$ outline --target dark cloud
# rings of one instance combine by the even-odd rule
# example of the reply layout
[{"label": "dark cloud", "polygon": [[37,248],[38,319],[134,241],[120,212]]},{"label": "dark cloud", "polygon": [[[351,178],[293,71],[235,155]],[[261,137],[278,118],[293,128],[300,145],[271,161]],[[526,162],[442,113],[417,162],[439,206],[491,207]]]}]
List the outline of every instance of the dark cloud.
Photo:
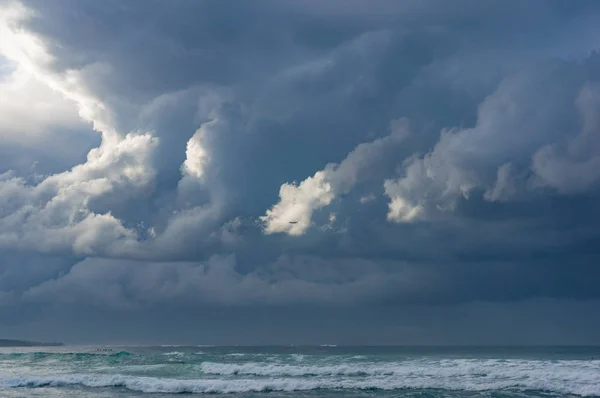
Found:
[{"label": "dark cloud", "polygon": [[[0,328],[3,335],[16,335],[32,339],[41,337],[78,343],[88,343],[92,341],[100,343],[144,344],[254,344],[261,345],[284,344],[367,344],[371,345],[402,344],[453,344],[480,345],[493,344],[508,345],[597,344],[598,312],[598,301],[582,301],[539,299],[513,303],[492,303],[476,302],[454,306],[447,305],[390,307],[372,306],[347,306],[343,307],[290,305],[284,308],[260,307],[253,308],[197,307],[158,305],[146,311],[126,311],[98,309],[79,312],[77,317],[72,316],[72,306],[65,311],[46,311],[34,320],[16,322],[9,325],[3,323]],[[149,330],[153,333],[142,333]]]},{"label": "dark cloud", "polygon": [[[96,315],[99,323],[110,315],[132,319],[125,334],[153,319],[182,319],[197,311],[216,325],[207,338],[229,325],[248,326],[253,316],[262,319],[250,341],[256,341],[266,326],[292,321],[289,313],[299,308],[297,324],[332,317],[342,325],[373,312],[375,324],[395,330],[411,342],[436,341],[470,341],[459,332],[499,313],[497,328],[554,304],[584,318],[600,297],[598,192],[600,152],[598,48],[598,2],[533,1],[524,3],[461,1],[450,4],[438,1],[324,2],[260,1],[231,4],[190,1],[61,1],[25,0],[20,3],[0,3],[0,31],[7,40],[0,44],[0,55],[5,56],[0,83],[17,101],[1,97],[0,131],[8,137],[0,146],[0,314],[11,322],[4,330],[24,330],[37,322],[60,333],[46,313],[79,330],[69,338],[81,341],[84,325],[66,313]],[[591,341],[581,330],[551,329],[544,341]],[[445,317],[443,308],[468,320],[453,325],[447,340],[433,331]],[[522,327],[533,332],[565,317],[549,314]],[[373,341],[375,334],[360,328],[347,335],[350,342]],[[156,336],[191,337],[167,328]],[[320,328],[325,336],[337,333],[333,323]],[[399,313],[415,319],[414,323],[394,322]],[[469,336],[486,342],[482,327]],[[392,332],[377,336],[394,343]],[[530,340],[509,334],[509,342]],[[23,85],[19,74],[33,79]],[[195,331],[202,322],[188,322]]]}]

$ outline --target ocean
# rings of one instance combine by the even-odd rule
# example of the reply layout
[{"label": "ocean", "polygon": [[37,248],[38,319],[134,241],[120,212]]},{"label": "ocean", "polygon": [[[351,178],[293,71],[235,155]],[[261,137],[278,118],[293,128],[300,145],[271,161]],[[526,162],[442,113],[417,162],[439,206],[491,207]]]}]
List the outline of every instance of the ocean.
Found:
[{"label": "ocean", "polygon": [[99,351],[97,347],[0,348],[0,397],[169,397],[175,394],[197,394],[205,396],[252,397],[411,397],[417,398],[456,397],[547,397],[600,396],[600,347],[348,347],[344,346],[232,347],[200,346],[110,347],[108,351]]}]

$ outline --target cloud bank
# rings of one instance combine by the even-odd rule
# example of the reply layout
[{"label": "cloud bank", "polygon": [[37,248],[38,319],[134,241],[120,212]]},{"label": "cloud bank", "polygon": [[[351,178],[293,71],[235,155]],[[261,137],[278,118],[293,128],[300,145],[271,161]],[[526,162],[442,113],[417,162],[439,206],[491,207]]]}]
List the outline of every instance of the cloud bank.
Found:
[{"label": "cloud bank", "polygon": [[[520,306],[530,302],[570,302],[585,315],[598,298],[600,146],[600,61],[597,20],[600,8],[595,2],[455,2],[380,2],[371,7],[359,2],[258,2],[239,3],[235,10],[215,2],[180,1],[178,8],[162,1],[22,1],[0,2],[0,311],[8,331],[26,329],[36,322],[51,324],[41,313],[60,314],[65,325],[77,319],[64,314],[123,312],[130,316],[166,318],[173,312],[244,311],[257,314],[269,307],[282,311],[300,306],[305,318],[321,307],[343,312],[351,308],[423,309],[439,320],[438,308],[479,305]],[[281,321],[275,314],[262,320],[266,326]]]}]

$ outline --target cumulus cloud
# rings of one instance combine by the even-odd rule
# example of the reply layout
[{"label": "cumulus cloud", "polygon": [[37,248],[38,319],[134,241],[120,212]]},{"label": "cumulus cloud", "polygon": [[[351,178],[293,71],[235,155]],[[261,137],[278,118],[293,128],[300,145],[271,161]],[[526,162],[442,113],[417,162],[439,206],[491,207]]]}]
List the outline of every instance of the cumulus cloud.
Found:
[{"label": "cumulus cloud", "polygon": [[30,184],[22,178],[16,177],[3,179],[1,187],[2,193],[2,218],[0,222],[0,245],[5,248],[35,249],[47,252],[69,250],[75,253],[94,254],[111,252],[110,247],[119,247],[118,251],[124,250],[122,242],[136,240],[136,232],[130,230],[108,212],[101,214],[94,213],[89,207],[90,201],[102,196],[118,187],[121,192],[146,186],[152,181],[153,172],[149,165],[149,158],[157,140],[148,134],[132,133],[120,136],[110,123],[110,116],[102,102],[90,93],[82,80],[83,70],[70,70],[60,73],[53,70],[54,57],[50,54],[43,40],[20,28],[22,21],[34,14],[19,3],[11,3],[2,9],[0,22],[3,38],[0,52],[17,64],[19,68],[71,101],[78,107],[80,117],[92,123],[97,131],[102,132],[102,144],[88,153],[87,162],[76,166],[68,171],[49,176],[37,185]]},{"label": "cumulus cloud", "polygon": [[202,146],[202,132],[198,131],[188,142],[186,152],[186,159],[183,165],[183,170],[187,173],[197,178],[202,178],[204,171],[204,167],[208,160],[206,150]]},{"label": "cumulus cloud", "polygon": [[37,249],[45,252],[59,251],[67,249],[80,254],[94,254],[111,252],[108,248],[115,245],[125,251],[121,239],[135,240],[136,236],[135,232],[124,227],[121,222],[109,213],[97,214],[90,210],[88,202],[115,190],[120,190],[126,194],[127,190],[141,186],[151,181],[152,175],[151,171],[145,169],[143,151],[147,157],[153,146],[152,138],[148,136],[129,136],[112,147],[102,147],[89,153],[88,163],[77,166],[70,171],[48,177],[36,186],[28,186],[22,178],[9,178],[2,181],[0,186],[2,209],[2,217],[0,221],[0,245],[5,248]]},{"label": "cumulus cloud", "polygon": [[[532,196],[531,190],[542,185],[554,187],[561,193],[571,190],[582,192],[593,188],[596,176],[587,166],[593,167],[594,155],[589,155],[589,145],[594,145],[597,127],[591,113],[597,104],[590,81],[599,77],[586,68],[597,63],[597,54],[591,54],[583,64],[565,61],[552,61],[526,69],[504,79],[495,91],[480,104],[476,124],[473,128],[443,130],[440,139],[431,151],[423,156],[416,154],[404,162],[402,178],[386,181],[385,190],[390,199],[388,219],[399,222],[409,222],[419,218],[433,217],[440,211],[452,210],[460,198],[468,199],[470,194],[478,189],[485,191],[484,198],[490,201],[514,199],[518,196]],[[556,141],[569,140],[570,156],[576,158],[582,156],[581,163],[567,160],[557,153]],[[588,146],[588,156],[581,152],[583,140]],[[572,133],[580,129],[581,133]]]},{"label": "cumulus cloud", "polygon": [[268,234],[278,232],[285,232],[291,235],[300,235],[306,232],[311,225],[312,216],[313,212],[327,206],[341,195],[349,193],[352,188],[363,179],[371,177],[368,170],[383,157],[388,156],[391,151],[408,136],[409,132],[406,121],[394,121],[391,125],[389,135],[370,142],[360,144],[338,164],[330,164],[298,184],[283,184],[279,191],[280,201],[267,211],[261,219],[265,224],[264,230]]}]

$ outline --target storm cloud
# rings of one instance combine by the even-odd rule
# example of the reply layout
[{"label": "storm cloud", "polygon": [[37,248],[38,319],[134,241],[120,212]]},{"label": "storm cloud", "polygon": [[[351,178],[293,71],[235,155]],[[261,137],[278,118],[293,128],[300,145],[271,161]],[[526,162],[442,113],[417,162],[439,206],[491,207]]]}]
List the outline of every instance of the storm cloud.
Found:
[{"label": "storm cloud", "polygon": [[[220,343],[272,343],[318,342],[320,334],[351,343],[499,342],[482,323],[525,322],[520,333],[505,331],[506,343],[532,342],[525,329],[541,334],[543,342],[599,342],[583,330],[598,324],[600,235],[600,4],[593,1],[456,1],[299,2],[263,0],[237,3],[178,1],[13,0],[0,2],[0,311],[0,332],[44,338],[41,324],[49,337],[76,341],[133,339],[155,342],[179,338],[192,343],[194,334],[162,328],[147,332],[149,319],[161,323],[179,316],[181,326]],[[370,316],[377,328],[390,328],[385,336],[363,325],[345,335],[353,320]],[[252,323],[254,334],[246,338],[218,331]],[[304,326],[279,328],[275,325],[292,322],[292,312]],[[102,336],[80,322],[102,323]],[[446,339],[436,329],[447,323]],[[573,328],[558,327],[568,317]]]}]

